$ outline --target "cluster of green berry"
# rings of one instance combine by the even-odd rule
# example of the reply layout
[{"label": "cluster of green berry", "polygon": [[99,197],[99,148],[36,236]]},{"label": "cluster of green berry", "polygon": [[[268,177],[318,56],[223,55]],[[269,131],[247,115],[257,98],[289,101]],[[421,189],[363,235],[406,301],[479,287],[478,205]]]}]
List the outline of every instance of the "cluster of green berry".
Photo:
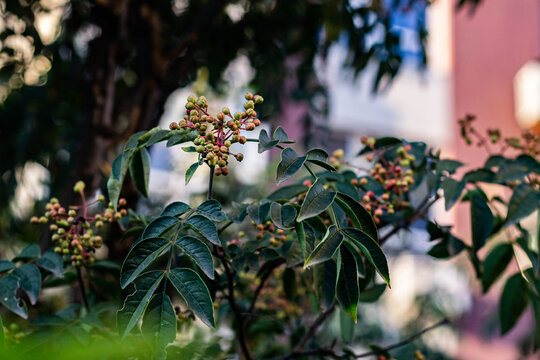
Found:
[{"label": "cluster of green berry", "polygon": [[[53,233],[51,239],[55,247],[54,251],[59,254],[64,255],[70,255],[73,266],[90,265],[95,261],[94,254],[96,250],[102,247],[103,241],[102,237],[96,234],[97,230],[104,226],[104,222],[113,222],[127,215],[127,210],[124,208],[115,211],[112,203],[109,203],[108,207],[102,214],[88,215],[88,207],[97,203],[103,203],[106,199],[101,195],[95,200],[90,202],[86,202],[84,191],[85,186],[84,182],[78,181],[74,188],[74,192],[80,194],[82,201],[82,205],[65,207],[60,204],[58,198],[52,198],[45,206],[46,211],[44,215],[39,218],[34,216],[29,220],[33,223],[44,224],[50,223],[49,228]],[[118,206],[123,207],[127,204],[125,199],[120,199]]]},{"label": "cluster of green berry", "polygon": [[[415,159],[414,155],[410,154],[411,146],[409,145],[400,146],[397,150],[397,157],[395,161],[386,160],[379,150],[375,148],[375,138],[362,138],[362,143],[371,149],[371,153],[365,157],[370,161],[374,161],[376,155],[377,161],[369,172],[369,176],[383,186],[384,193],[377,197],[373,191],[366,191],[362,199],[363,206],[372,213],[375,223],[380,223],[380,218],[385,212],[390,215],[394,214],[395,210],[410,206],[409,202],[403,200],[403,195],[409,192],[410,186],[414,184],[413,171],[410,167]],[[352,185],[362,188],[369,183],[366,177],[359,179],[354,179],[351,181]]]},{"label": "cluster of green berry", "polygon": [[208,104],[207,99],[203,96],[197,98],[192,95],[187,98],[186,109],[186,114],[183,120],[178,123],[173,121],[169,126],[171,130],[182,128],[188,128],[197,130],[200,133],[194,141],[196,151],[200,153],[205,162],[212,168],[216,168],[215,175],[228,175],[229,171],[227,168],[229,157],[231,156],[235,157],[237,161],[242,161],[244,157],[242,153],[235,154],[229,151],[232,144],[237,143],[243,144],[247,141],[246,137],[240,134],[241,130],[252,131],[262,123],[257,117],[258,113],[254,110],[255,104],[260,104],[265,100],[259,95],[254,95],[246,92],[245,96],[244,111],[231,114],[229,108],[225,107],[214,117],[208,113]]}]

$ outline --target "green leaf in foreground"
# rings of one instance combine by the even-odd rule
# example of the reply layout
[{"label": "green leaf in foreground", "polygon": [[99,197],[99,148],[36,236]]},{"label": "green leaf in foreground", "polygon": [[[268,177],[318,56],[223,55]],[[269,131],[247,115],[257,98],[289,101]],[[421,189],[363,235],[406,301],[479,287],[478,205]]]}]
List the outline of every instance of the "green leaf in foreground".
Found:
[{"label": "green leaf in foreground", "polygon": [[185,182],[186,186],[188,184],[195,173],[199,166],[199,162],[195,162],[190,166],[186,172],[185,177]]},{"label": "green leaf in foreground", "polygon": [[44,253],[42,257],[36,261],[37,265],[42,268],[49,271],[55,275],[59,277],[63,277],[63,261],[62,256],[56,253],[51,249]]},{"label": "green leaf in foreground", "polygon": [[219,239],[216,225],[205,217],[200,215],[196,215],[188,218],[184,223],[185,224],[204,237],[212,243],[216,245],[221,245]]},{"label": "green leaf in foreground", "polygon": [[137,189],[144,197],[148,197],[148,190],[150,167],[150,156],[146,148],[142,148],[134,153],[130,163],[129,168],[130,174],[134,184]]},{"label": "green leaf in foreground", "polygon": [[471,202],[470,209],[471,218],[472,238],[473,246],[475,250],[480,249],[485,243],[487,239],[491,234],[494,223],[494,217],[486,201],[481,197],[477,195],[472,195],[470,201]]},{"label": "green leaf in foreground", "polygon": [[216,199],[211,199],[204,202],[196,208],[196,213],[204,216],[209,219],[215,222],[221,222],[226,220],[227,218],[226,214],[221,210],[221,205]]},{"label": "green leaf in foreground", "polygon": [[319,178],[317,178],[308,191],[304,200],[301,207],[299,215],[296,221],[302,221],[302,220],[316,216],[326,210],[334,200],[336,196],[336,192],[330,191],[325,189],[324,186]]},{"label": "green leaf in foreground", "polygon": [[152,238],[138,243],[132,247],[122,266],[120,282],[122,288],[124,288],[137,278],[146,268],[167,250],[170,250],[171,242],[163,238]]},{"label": "green leaf in foreground", "polygon": [[347,215],[351,220],[355,227],[362,231],[371,237],[374,241],[378,241],[378,234],[376,226],[370,213],[357,201],[351,197],[347,195],[342,193],[337,193],[336,201],[339,206]]},{"label": "green leaf in foreground", "polygon": [[515,188],[509,203],[507,217],[505,221],[505,225],[508,226],[516,223],[539,208],[540,204],[540,194],[530,185],[526,183],[521,183]]},{"label": "green leaf in foreground", "polygon": [[375,269],[381,276],[388,286],[390,287],[390,281],[388,265],[385,255],[379,245],[369,236],[360,230],[353,228],[348,228],[340,230],[353,244],[360,249],[368,261],[373,265]]},{"label": "green leaf in foreground", "polygon": [[519,272],[508,279],[506,283],[500,300],[499,313],[501,332],[503,335],[513,328],[522,314],[525,310],[529,301],[529,291],[527,282]]},{"label": "green leaf in foreground", "polygon": [[148,305],[144,315],[141,329],[143,333],[157,349],[162,349],[175,340],[177,327],[176,324],[176,314],[169,296],[160,292],[153,296]]},{"label": "green leaf in foreground", "polygon": [[162,280],[165,274],[163,271],[152,271],[144,274],[134,281],[135,291],[126,298],[122,309],[117,312],[117,325],[120,336],[123,338],[127,335],[138,322],[152,296]]},{"label": "green leaf in foreground", "polygon": [[278,165],[277,172],[277,176],[276,180],[278,185],[285,181],[293,175],[302,167],[306,160],[306,156],[301,157],[291,148],[285,148],[281,154],[281,161]]},{"label": "green leaf in foreground", "polygon": [[341,267],[336,288],[337,298],[340,305],[346,314],[357,323],[357,308],[359,293],[357,269],[356,261],[352,253],[344,246],[340,248],[341,256]]},{"label": "green leaf in foreground", "polygon": [[482,277],[482,282],[483,292],[486,293],[490,287],[495,281],[504,271],[512,259],[513,255],[512,245],[508,243],[503,243],[498,245],[489,253],[484,262]]},{"label": "green leaf in foreground", "polygon": [[205,284],[196,272],[190,269],[184,268],[175,268],[169,273],[168,278],[179,293],[196,316],[200,318],[207,326],[214,328],[215,326],[213,308],[213,304],[208,290]]},{"label": "green leaf in foreground", "polygon": [[212,255],[208,246],[198,239],[194,237],[190,236],[181,236],[176,240],[175,245],[194,261],[204,272],[210,279],[214,279],[214,265]]},{"label": "green leaf in foreground", "polygon": [[306,260],[304,266],[304,268],[315,265],[328,260],[332,258],[343,241],[343,236],[337,229],[333,224],[328,230],[327,234],[315,248]]}]

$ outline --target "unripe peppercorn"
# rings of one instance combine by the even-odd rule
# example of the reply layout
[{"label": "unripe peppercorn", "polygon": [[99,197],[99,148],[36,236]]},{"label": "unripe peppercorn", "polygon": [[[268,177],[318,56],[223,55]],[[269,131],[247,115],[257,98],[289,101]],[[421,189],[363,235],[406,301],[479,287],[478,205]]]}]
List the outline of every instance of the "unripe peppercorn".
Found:
[{"label": "unripe peppercorn", "polygon": [[244,156],[242,153],[239,153],[235,155],[236,160],[240,162],[243,160]]},{"label": "unripe peppercorn", "polygon": [[118,202],[118,205],[121,206],[126,206],[127,204],[127,200],[124,198],[120,198]]},{"label": "unripe peppercorn", "polygon": [[220,176],[222,174],[222,170],[221,168],[217,168],[215,171],[215,175],[218,176]]},{"label": "unripe peppercorn", "polygon": [[236,120],[240,120],[242,118],[242,114],[240,112],[236,112],[234,115],[234,119]]},{"label": "unripe peppercorn", "polygon": [[231,141],[227,140],[224,142],[224,144],[226,147],[230,147],[232,145]]},{"label": "unripe peppercorn", "polygon": [[75,193],[81,193],[83,192],[85,187],[85,183],[82,181],[78,181],[75,185],[73,189]]},{"label": "unripe peppercorn", "polygon": [[254,118],[253,123],[255,126],[259,126],[261,125],[261,121],[259,119],[255,119]]},{"label": "unripe peppercorn", "polygon": [[245,144],[247,141],[246,137],[242,136],[239,138],[239,143],[241,144]]},{"label": "unripe peppercorn", "polygon": [[174,130],[178,128],[178,123],[174,122],[172,122],[169,126],[170,130]]},{"label": "unripe peppercorn", "polygon": [[248,100],[252,100],[253,98],[253,94],[249,92],[248,91],[245,95],[245,99]]},{"label": "unripe peppercorn", "polygon": [[253,99],[255,102],[255,104],[259,104],[263,103],[264,99],[263,97],[259,95],[255,95]]},{"label": "unripe peppercorn", "polygon": [[31,217],[30,222],[34,224],[40,223],[40,219],[36,216],[32,216],[34,217]]},{"label": "unripe peppercorn", "polygon": [[222,112],[221,112],[217,114],[217,119],[220,121],[224,121],[225,119],[225,114]]},{"label": "unripe peppercorn", "polygon": [[[252,109],[254,106],[254,102],[252,100],[248,100],[250,101],[245,102],[243,106],[245,110],[249,109]],[[247,116],[247,113],[246,114]]]},{"label": "unripe peppercorn", "polygon": [[222,167],[222,173],[225,177],[226,176],[230,173],[229,172],[228,168],[224,167],[223,169]]}]

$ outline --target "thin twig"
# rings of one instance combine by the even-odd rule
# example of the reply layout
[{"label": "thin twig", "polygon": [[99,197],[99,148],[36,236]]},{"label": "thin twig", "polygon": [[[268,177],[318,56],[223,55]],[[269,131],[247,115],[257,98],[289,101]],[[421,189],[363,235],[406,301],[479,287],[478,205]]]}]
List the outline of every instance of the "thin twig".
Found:
[{"label": "thin twig", "polygon": [[213,187],[214,169],[215,168],[214,166],[210,166],[210,170],[208,188],[208,193],[207,198],[208,200],[212,199]]},{"label": "thin twig", "polygon": [[408,344],[420,337],[424,334],[436,328],[450,323],[449,319],[445,318],[433,325],[426,328],[402,341],[384,348],[378,351],[373,351],[359,354],[354,357],[361,358],[376,355],[382,351],[390,351]]},{"label": "thin twig", "polygon": [[299,342],[295,348],[294,353],[302,350],[310,339],[314,336],[316,332],[319,327],[328,317],[334,311],[336,306],[336,301],[330,307],[323,312],[319,314],[319,315],[310,326],[305,334]]},{"label": "thin twig", "polygon": [[395,234],[400,230],[406,228],[414,223],[418,220],[425,216],[430,207],[438,200],[439,200],[440,196],[436,195],[432,200],[428,202],[430,196],[427,196],[422,202],[415,210],[413,216],[408,219],[403,223],[396,226],[388,233],[381,237],[379,241],[380,245],[384,244],[389,238]]},{"label": "thin twig", "polygon": [[238,331],[238,339],[243,355],[246,360],[251,360],[252,358],[251,354],[247,345],[247,341],[245,336],[243,322],[244,324],[244,317],[237,305],[234,294],[234,276],[230,268],[227,260],[224,254],[221,253],[221,249],[214,245],[214,252],[221,261],[223,265],[227,279],[228,290],[226,296],[236,318],[237,325]]},{"label": "thin twig", "polygon": [[311,349],[303,351],[297,351],[295,350],[289,354],[284,356],[265,360],[286,360],[308,356],[325,356],[337,359],[349,359],[353,358],[358,359],[377,355],[382,353],[387,352],[406,345],[412,342],[426,333],[439,327],[450,323],[449,319],[445,318],[437,323],[424,329],[417,333],[395,344],[376,350],[359,354],[348,354],[340,355],[335,352],[332,347],[326,348]]},{"label": "thin twig", "polygon": [[80,286],[81,296],[85,307],[88,313],[90,313],[90,308],[86,291],[81,271],[80,266],[75,266],[77,273],[79,285]]}]

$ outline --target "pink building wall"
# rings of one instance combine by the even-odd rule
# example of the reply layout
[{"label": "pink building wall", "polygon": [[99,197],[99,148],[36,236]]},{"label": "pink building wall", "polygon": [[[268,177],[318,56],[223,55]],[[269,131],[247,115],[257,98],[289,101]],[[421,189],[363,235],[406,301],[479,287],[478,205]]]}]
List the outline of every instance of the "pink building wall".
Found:
[{"label": "pink building wall", "polygon": [[[475,127],[483,134],[487,128],[499,128],[504,136],[516,136],[521,132],[514,115],[513,78],[520,67],[530,60],[540,56],[540,0],[484,0],[473,15],[466,11],[455,12],[453,19],[453,119],[458,119],[469,113],[477,116]],[[519,357],[516,344],[523,335],[532,331],[531,316],[524,316],[516,328],[504,338],[485,339],[480,336],[479,324],[487,324],[496,313],[499,288],[492,289],[485,297],[480,296],[475,299],[475,308],[462,321],[462,339],[459,359],[484,360],[515,359]],[[473,146],[467,147],[461,139],[458,126],[454,124],[455,143],[454,147],[456,158],[470,165],[481,165],[486,158],[487,154]],[[465,206],[457,211],[458,235],[470,240],[469,211]]]}]

